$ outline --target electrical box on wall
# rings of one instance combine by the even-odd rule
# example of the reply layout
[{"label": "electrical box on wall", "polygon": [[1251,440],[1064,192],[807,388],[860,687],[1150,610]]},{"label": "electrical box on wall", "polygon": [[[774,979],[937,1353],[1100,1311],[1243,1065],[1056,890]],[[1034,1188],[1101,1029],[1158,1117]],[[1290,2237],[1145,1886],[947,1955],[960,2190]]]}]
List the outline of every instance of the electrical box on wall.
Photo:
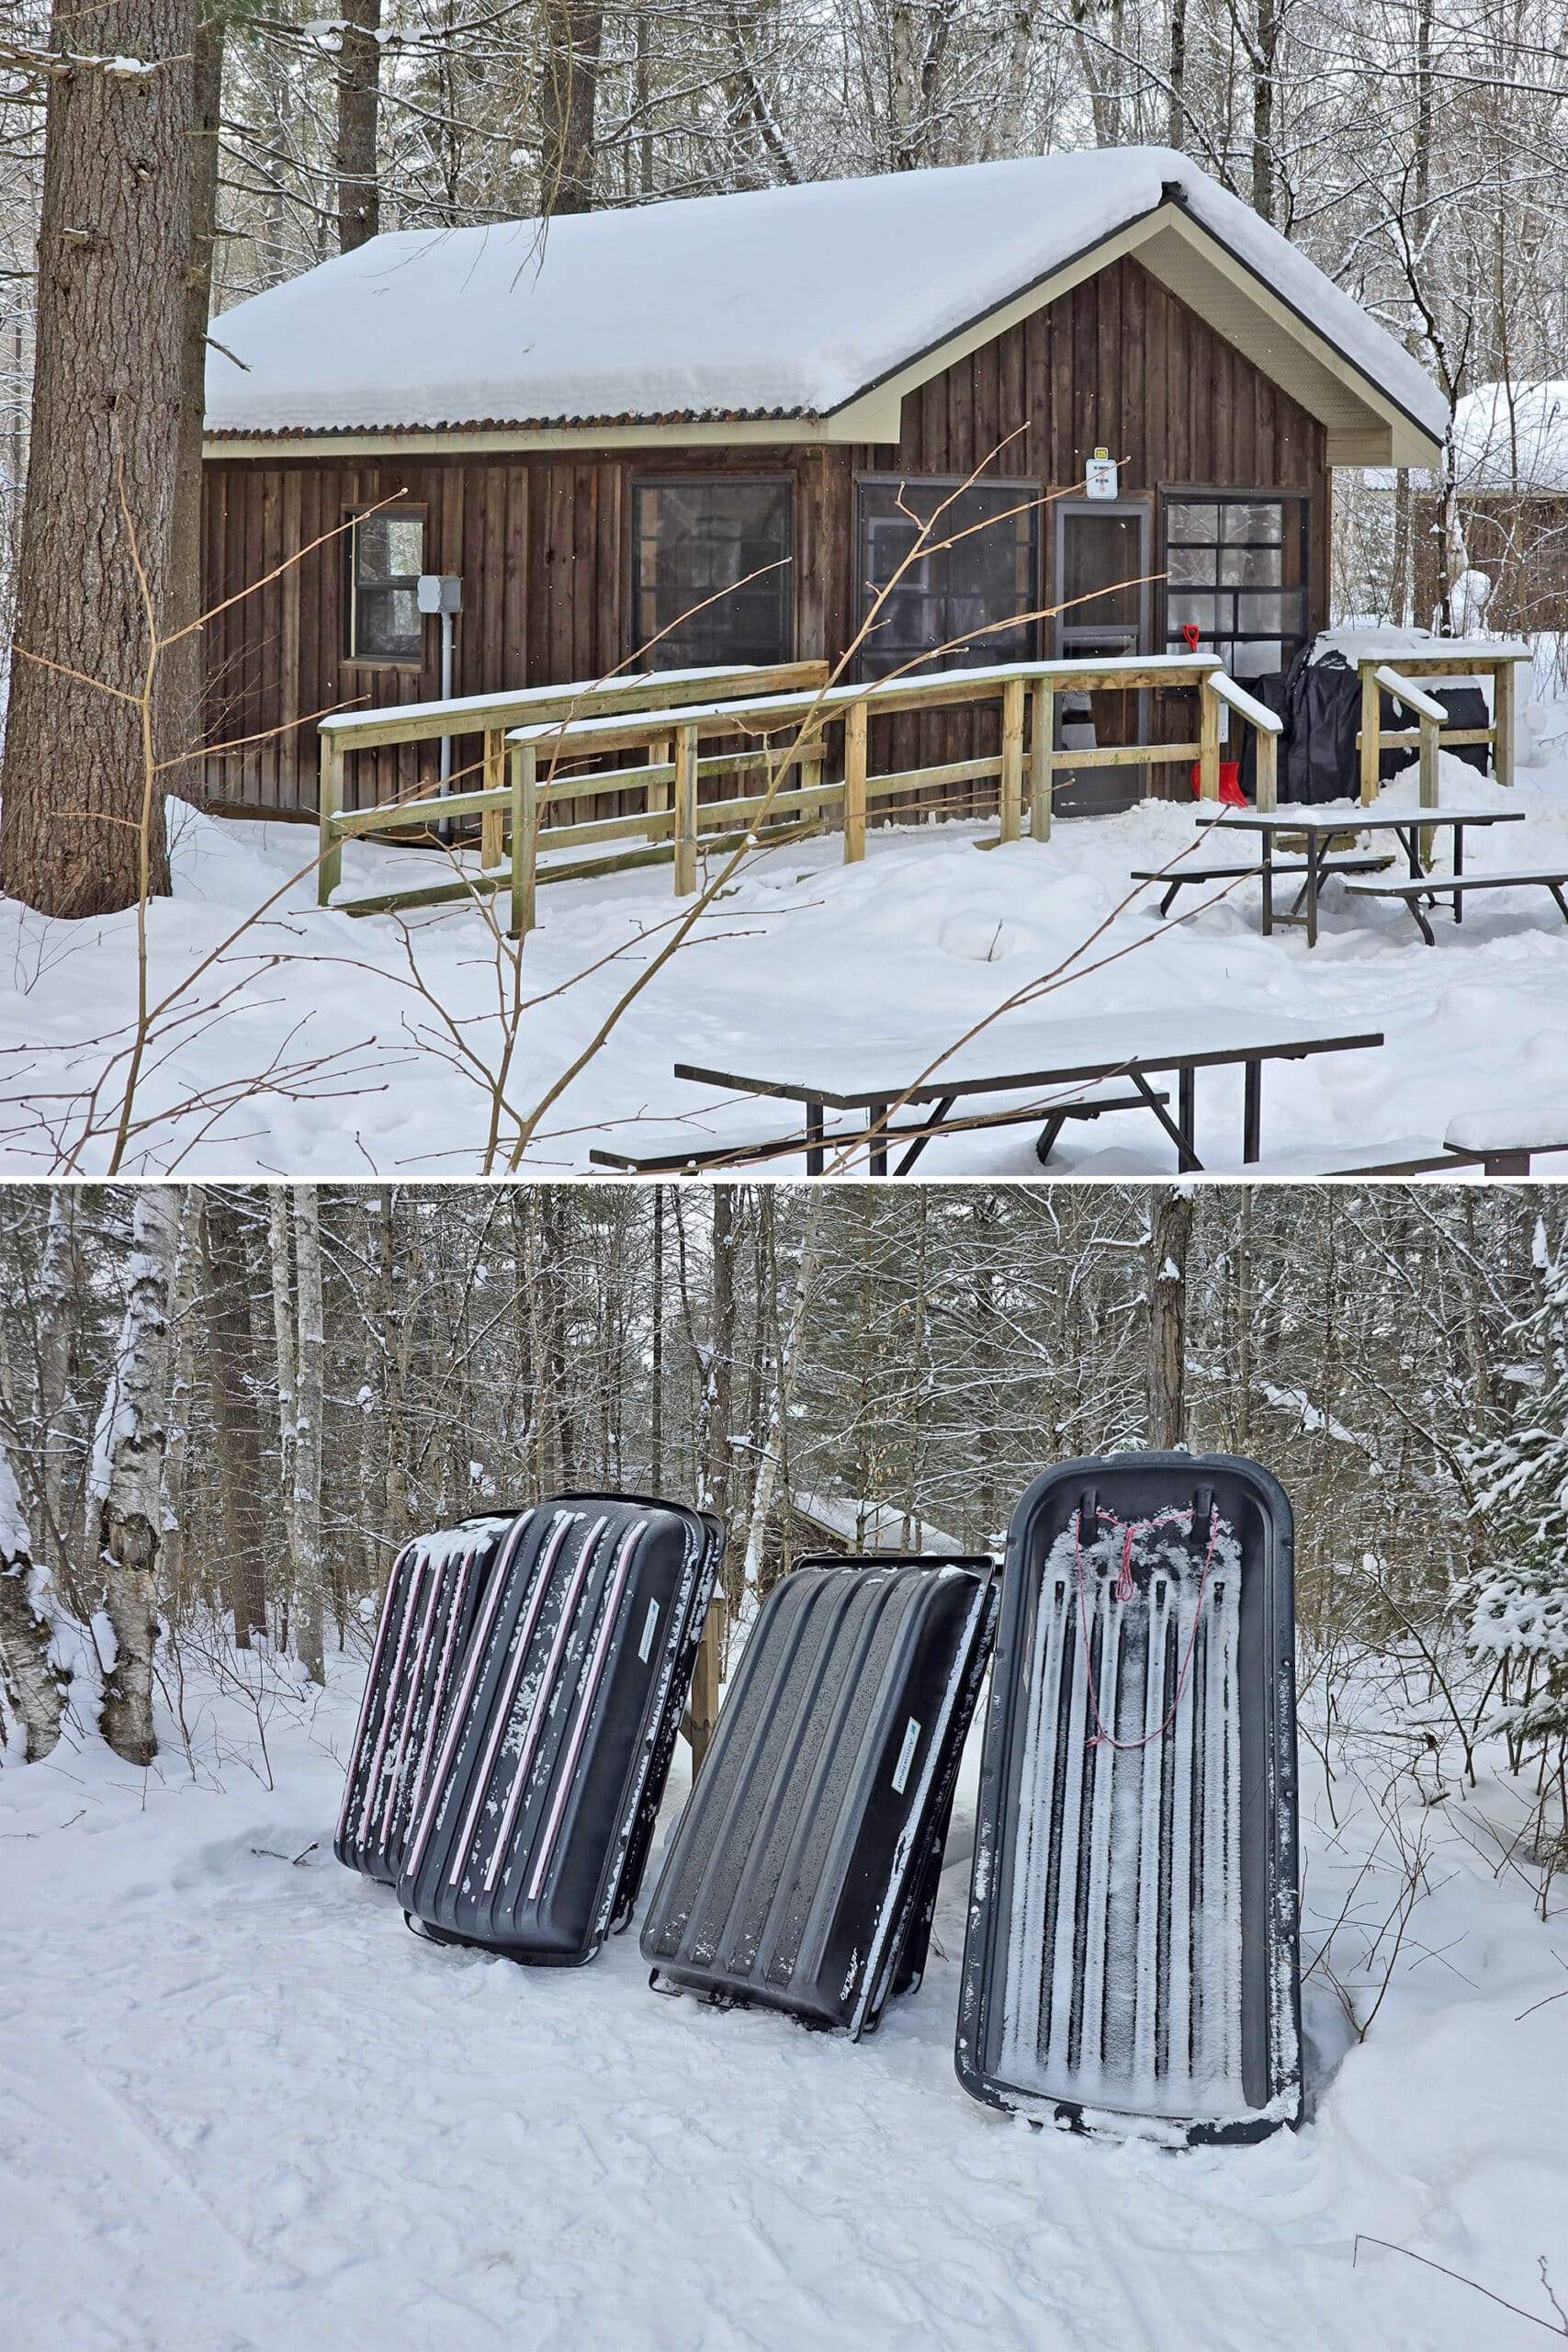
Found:
[{"label": "electrical box on wall", "polygon": [[417,609],[423,615],[458,615],[462,609],[462,579],[458,576],[420,574],[417,581]]}]

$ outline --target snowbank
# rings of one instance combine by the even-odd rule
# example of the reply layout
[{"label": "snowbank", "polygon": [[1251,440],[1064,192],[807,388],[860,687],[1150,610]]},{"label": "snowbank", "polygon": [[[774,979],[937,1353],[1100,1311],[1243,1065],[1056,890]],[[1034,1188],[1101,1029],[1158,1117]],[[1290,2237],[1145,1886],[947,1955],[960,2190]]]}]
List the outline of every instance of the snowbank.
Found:
[{"label": "snowbank", "polygon": [[[6,2114],[7,2312],[14,2342],[60,2352],[1237,2352],[1527,2346],[1540,2331],[1409,2259],[1353,2243],[1358,2233],[1391,2240],[1544,2313],[1536,2259],[1546,2253],[1560,2296],[1568,2165],[1562,2128],[1568,2018],[1555,1942],[1481,1827],[1515,1800],[1493,1781],[1404,1817],[1432,1839],[1428,1882],[1367,2042],[1356,2044],[1322,1969],[1305,1985],[1314,2120],[1258,2147],[1183,2153],[1097,2144],[994,2115],[963,2093],[952,2064],[977,1754],[965,1761],[927,1980],[859,2047],[760,2012],[724,2013],[650,1993],[631,1931],[584,1971],[535,1972],[416,1941],[389,1894],[335,1865],[329,1849],[360,1674],[344,1668],[319,1704],[285,1689],[267,1724],[276,1788],[257,1776],[254,1723],[197,1675],[186,1685],[192,1768],[175,1733],[145,1779],[92,1746],[0,1777],[7,1897],[0,1925]],[[1370,1943],[1401,1884],[1376,1811],[1340,1766],[1336,1828],[1311,1747],[1303,1744],[1306,1952],[1347,1905]],[[1375,1984],[1354,1932],[1335,1947],[1338,1968]]]},{"label": "snowbank", "polygon": [[[1051,842],[976,852],[996,822],[872,831],[865,862],[845,867],[836,838],[766,852],[745,869],[543,1119],[524,1167],[539,1177],[586,1170],[592,1145],[630,1149],[679,1117],[703,1146],[775,1132],[781,1107],[734,1102],[671,1075],[677,1060],[733,1070],[783,1045],[830,1058],[870,1038],[912,1076],[1011,996],[1078,956],[1075,973],[1026,1016],[1042,1023],[1132,1009],[1257,1016],[1385,1033],[1385,1048],[1270,1066],[1263,1084],[1265,1155],[1435,1134],[1470,1112],[1535,1114],[1568,1062],[1568,929],[1543,890],[1489,893],[1426,947],[1403,909],[1326,891],[1320,946],[1309,955],[1301,932],[1260,937],[1257,886],[1188,894],[1161,923],[1156,886],[1134,896],[1129,873],[1199,849],[1191,805],[1150,802],[1117,818],[1061,823]],[[153,997],[185,987],[158,1025],[125,1173],[313,1180],[470,1177],[481,1169],[492,1104],[482,1079],[503,1051],[494,956],[482,920],[468,908],[359,921],[314,907],[313,836],[296,826],[208,820],[180,809],[173,822],[175,896],[150,910]],[[108,1159],[115,1087],[100,1090],[97,1125],[83,1145],[85,1099],[125,1039],[136,986],[134,916],[56,923],[4,902],[0,917],[0,1171],[14,1177],[103,1173]],[[528,996],[506,1093],[516,1111],[532,1111],[664,944],[676,910],[667,868],[547,887],[523,962]],[[1559,735],[1552,760],[1507,791],[1445,756],[1443,797],[1524,811],[1528,822],[1470,836],[1466,866],[1504,872],[1568,856],[1568,746]],[[1141,1111],[1066,1129],[1051,1166],[1070,1174],[1167,1175],[1175,1157],[1153,1119]],[[958,1136],[926,1150],[920,1175],[1037,1176],[1031,1129]],[[1217,1070],[1198,1078],[1198,1148],[1211,1172],[1240,1164],[1241,1074]],[[344,882],[356,894],[447,876],[440,857],[349,842]],[[278,903],[197,978],[197,968],[274,892]],[[1416,805],[1411,770],[1385,796],[1393,807]]]}]

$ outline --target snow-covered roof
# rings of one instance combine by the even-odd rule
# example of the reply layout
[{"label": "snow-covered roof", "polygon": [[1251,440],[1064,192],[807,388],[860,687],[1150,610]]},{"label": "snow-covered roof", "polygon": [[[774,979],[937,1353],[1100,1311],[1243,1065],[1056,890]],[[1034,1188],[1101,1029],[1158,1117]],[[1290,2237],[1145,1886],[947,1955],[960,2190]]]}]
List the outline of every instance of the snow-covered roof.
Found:
[{"label": "snow-covered roof", "polygon": [[389,233],[234,307],[219,321],[208,368],[208,433],[217,438],[528,430],[793,419],[840,423],[828,439],[896,438],[901,393],[977,344],[1123,251],[1133,251],[1334,428],[1415,434],[1418,449],[1364,447],[1365,461],[1424,462],[1446,419],[1442,400],[1416,361],[1293,245],[1175,150],[1147,147],[1035,158],[689,199],[536,222]]},{"label": "snow-covered roof", "polygon": [[934,1555],[963,1555],[968,1548],[958,1540],[916,1516],[907,1519],[902,1508],[888,1503],[793,1488],[790,1499],[795,1510],[804,1518],[846,1542],[870,1553],[904,1551]]}]

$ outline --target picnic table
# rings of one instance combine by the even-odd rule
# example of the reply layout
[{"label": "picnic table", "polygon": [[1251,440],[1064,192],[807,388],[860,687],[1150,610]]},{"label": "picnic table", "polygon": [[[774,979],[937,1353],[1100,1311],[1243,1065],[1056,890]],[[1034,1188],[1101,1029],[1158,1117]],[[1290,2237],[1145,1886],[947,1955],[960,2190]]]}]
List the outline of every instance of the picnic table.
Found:
[{"label": "picnic table", "polygon": [[[677,1062],[673,1074],[683,1080],[803,1105],[804,1133],[705,1155],[710,1165],[734,1158],[784,1157],[791,1148],[805,1152],[808,1176],[822,1175],[828,1149],[866,1145],[873,1175],[886,1175],[891,1147],[908,1146],[894,1173],[907,1174],[932,1137],[987,1125],[1015,1124],[1039,1117],[1047,1151],[1075,1095],[1113,1079],[1123,1079],[1176,1146],[1181,1172],[1201,1172],[1196,1144],[1196,1074],[1202,1069],[1244,1067],[1243,1158],[1249,1164],[1261,1157],[1261,1070],[1265,1062],[1382,1046],[1382,1031],[1325,1032],[1320,1025],[1284,1016],[1161,1007],[1049,1021],[1007,1019],[945,1056],[927,1076],[930,1050],[904,1040],[863,1040],[811,1053],[792,1042],[759,1047],[741,1069]],[[975,1115],[969,1108],[978,1097],[1021,1093],[1037,1098],[1028,1109]],[[862,1112],[863,1124],[850,1135],[828,1137],[828,1112]],[[1151,1080],[1167,1072],[1178,1077],[1178,1110],[1174,1120]],[[906,1106],[927,1113],[914,1123],[895,1126],[892,1116]]]},{"label": "picnic table", "polygon": [[[1452,872],[1462,876],[1464,834],[1468,828],[1524,821],[1523,810],[1436,806],[1394,812],[1311,805],[1265,810],[1228,808],[1222,814],[1199,814],[1200,830],[1215,827],[1256,832],[1261,836],[1262,932],[1268,936],[1277,923],[1304,922],[1309,948],[1317,943],[1319,888],[1326,872],[1325,850],[1339,834],[1392,832],[1407,853],[1410,878],[1417,881],[1428,869],[1422,849],[1422,837],[1447,828],[1453,836]],[[1272,854],[1275,839],[1280,835],[1302,837],[1305,848],[1304,915],[1276,914],[1273,902]]]}]

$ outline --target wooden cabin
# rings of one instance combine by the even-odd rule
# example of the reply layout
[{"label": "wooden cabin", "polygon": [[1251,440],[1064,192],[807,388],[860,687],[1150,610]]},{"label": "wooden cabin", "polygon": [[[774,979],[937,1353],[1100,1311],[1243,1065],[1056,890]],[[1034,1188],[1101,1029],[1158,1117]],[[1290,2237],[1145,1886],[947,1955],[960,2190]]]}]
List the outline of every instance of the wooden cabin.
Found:
[{"label": "wooden cabin", "polygon": [[[1280,668],[1327,616],[1331,466],[1430,465],[1439,454],[1444,403],[1414,360],[1282,237],[1175,151],[1138,148],[797,187],[493,228],[393,232],[235,307],[216,323],[209,373],[205,601],[220,612],[206,629],[209,805],[253,813],[314,814],[320,714],[434,698],[442,692],[442,620],[418,609],[422,574],[460,581],[451,690],[465,696],[661,666],[852,658],[852,672],[1185,650],[1187,627],[1242,680]],[[1193,721],[1146,691],[1063,712],[1107,742],[1183,741]],[[359,763],[349,807],[416,787],[418,747]],[[1103,768],[1058,808],[1116,806],[1146,788],[1143,770]],[[951,731],[952,749],[909,746],[908,761],[967,756],[962,736],[996,720],[960,713],[878,723]],[[964,536],[908,563],[866,636],[867,611],[939,507],[935,537]]]}]

